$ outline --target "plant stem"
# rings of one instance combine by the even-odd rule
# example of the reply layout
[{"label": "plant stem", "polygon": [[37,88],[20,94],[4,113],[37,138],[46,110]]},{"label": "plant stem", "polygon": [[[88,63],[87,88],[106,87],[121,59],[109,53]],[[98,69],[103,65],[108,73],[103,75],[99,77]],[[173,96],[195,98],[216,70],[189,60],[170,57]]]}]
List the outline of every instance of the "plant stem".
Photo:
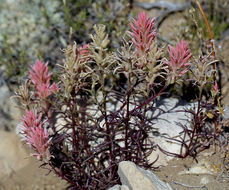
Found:
[{"label": "plant stem", "polygon": [[[201,84],[200,89],[198,100],[197,111],[194,115],[193,121],[194,121],[193,129],[191,135],[190,141],[186,149],[186,151],[183,157],[185,158],[186,157],[189,155],[191,147],[194,143],[193,142],[196,132],[199,126],[199,116],[200,112],[201,104],[202,94],[203,90],[203,86]],[[197,120],[198,122],[196,122]]]},{"label": "plant stem", "polygon": [[[129,122],[129,118],[130,120],[129,116],[129,112],[130,96],[131,85],[130,82],[130,73],[128,73],[128,86],[127,93],[126,104],[127,108],[126,106],[126,111],[125,126],[125,149],[128,150],[128,138]],[[129,154],[130,153],[126,152],[126,158],[128,161],[128,156]]]},{"label": "plant stem", "polygon": [[[112,147],[113,149],[113,139],[111,139],[110,126],[107,119],[107,110],[106,103],[107,99],[106,101],[107,94],[105,90],[105,86],[104,79],[105,81],[104,74],[102,71],[101,77],[102,75],[101,80],[102,89],[103,99],[103,110],[104,114],[103,114],[105,118],[106,132],[106,140],[109,145],[108,144],[109,150],[109,154],[111,162],[112,163],[116,162],[115,161],[115,156],[114,158]],[[114,167],[112,167],[112,169],[110,171],[110,176],[113,172]]]},{"label": "plant stem", "polygon": [[73,185],[74,187],[80,189],[78,190],[83,190],[83,188],[77,184],[75,183],[71,180],[64,176],[61,172],[57,171],[53,165],[51,164],[53,163],[49,163],[49,165],[50,165],[52,169],[55,173],[56,174],[60,177],[65,180],[69,183]]},{"label": "plant stem", "polygon": [[129,112],[131,113],[135,111],[136,110],[141,108],[149,103],[158,96],[161,95],[161,92],[162,94],[167,87],[167,85],[165,85],[159,92],[153,95],[146,101],[132,110]]},{"label": "plant stem", "polygon": [[71,125],[73,133],[72,134],[73,144],[74,150],[76,154],[80,151],[78,151],[79,146],[77,145],[79,145],[77,140],[76,137],[77,135],[75,127],[76,127],[76,122],[75,118],[74,107],[76,104],[75,97],[73,97],[73,104],[72,106],[70,101],[70,107],[71,117],[72,123]]}]

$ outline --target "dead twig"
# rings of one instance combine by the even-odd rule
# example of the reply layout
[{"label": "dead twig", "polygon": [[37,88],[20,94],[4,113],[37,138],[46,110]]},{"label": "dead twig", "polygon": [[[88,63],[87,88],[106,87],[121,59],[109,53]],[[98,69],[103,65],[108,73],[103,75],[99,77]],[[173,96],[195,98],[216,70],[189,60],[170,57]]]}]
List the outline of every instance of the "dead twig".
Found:
[{"label": "dead twig", "polygon": [[177,182],[173,180],[172,179],[172,183],[178,185],[180,185],[184,187],[191,188],[199,188],[208,190],[208,189],[205,185],[201,186],[193,186],[185,184],[178,182]]}]

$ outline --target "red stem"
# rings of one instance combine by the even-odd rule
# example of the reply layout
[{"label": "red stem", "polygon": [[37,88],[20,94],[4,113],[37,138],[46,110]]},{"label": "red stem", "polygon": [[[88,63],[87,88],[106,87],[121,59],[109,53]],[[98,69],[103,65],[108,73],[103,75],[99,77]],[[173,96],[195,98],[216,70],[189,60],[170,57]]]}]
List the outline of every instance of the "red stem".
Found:
[{"label": "red stem", "polygon": [[159,92],[153,95],[146,101],[142,104],[138,106],[129,112],[131,113],[135,111],[136,110],[141,108],[149,103],[163,92],[167,87],[167,85],[165,85]]},{"label": "red stem", "polygon": [[60,177],[65,180],[69,183],[73,185],[75,187],[81,189],[79,190],[83,190],[83,188],[79,186],[79,185],[75,183],[71,180],[64,176],[61,172],[57,171],[53,165],[51,164],[53,163],[49,163],[49,165],[50,165],[52,169],[55,173],[56,174]]}]

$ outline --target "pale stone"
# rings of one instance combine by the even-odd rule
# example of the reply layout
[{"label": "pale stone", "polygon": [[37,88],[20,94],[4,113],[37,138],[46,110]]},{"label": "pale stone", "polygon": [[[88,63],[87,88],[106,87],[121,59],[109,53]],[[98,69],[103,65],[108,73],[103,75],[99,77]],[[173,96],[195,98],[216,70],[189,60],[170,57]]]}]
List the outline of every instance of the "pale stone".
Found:
[{"label": "pale stone", "polygon": [[143,170],[143,169],[137,167],[133,162],[128,161],[124,161],[120,163],[119,164],[118,173],[120,177],[122,184],[128,186],[130,190],[172,190],[172,189],[169,184],[165,183],[159,179],[152,172]]}]

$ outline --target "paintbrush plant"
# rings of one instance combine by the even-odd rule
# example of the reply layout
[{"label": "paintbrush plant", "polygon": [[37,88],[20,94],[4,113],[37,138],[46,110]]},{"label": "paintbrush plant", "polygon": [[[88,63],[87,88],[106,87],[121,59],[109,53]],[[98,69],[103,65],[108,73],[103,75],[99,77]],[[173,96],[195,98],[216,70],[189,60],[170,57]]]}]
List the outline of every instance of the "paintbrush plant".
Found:
[{"label": "paintbrush plant", "polygon": [[[52,83],[51,74],[48,70],[48,64],[38,60],[35,65],[31,67],[28,79],[25,85],[19,88],[16,95],[22,102],[21,107],[26,111],[19,126],[23,140],[35,151],[32,155],[42,162],[42,166],[50,165],[50,170],[68,182],[71,189],[105,189],[120,182],[117,173],[118,163],[124,160],[132,161],[146,169],[153,168],[154,162],[150,162],[147,158],[154,150],[156,146],[149,135],[153,127],[153,115],[155,108],[154,104],[158,97],[166,90],[167,86],[178,81],[182,81],[182,77],[191,70],[193,58],[187,43],[183,40],[174,47],[168,46],[169,58],[166,58],[166,49],[158,46],[156,40],[156,30],[154,26],[155,18],[151,19],[144,13],[140,13],[137,18],[130,21],[130,29],[124,38],[122,47],[116,52],[110,52],[107,48],[110,42],[104,25],[98,25],[94,26],[95,33],[90,36],[93,41],[80,47],[76,44],[68,46],[64,51],[65,57],[63,65],[59,65],[59,79]],[[194,83],[200,87],[199,106],[202,98],[201,91],[205,84],[200,82],[210,79],[205,77],[208,65],[208,60],[204,58],[204,64],[197,62],[197,72],[194,76]],[[200,107],[198,112],[193,115],[200,117]]]}]

